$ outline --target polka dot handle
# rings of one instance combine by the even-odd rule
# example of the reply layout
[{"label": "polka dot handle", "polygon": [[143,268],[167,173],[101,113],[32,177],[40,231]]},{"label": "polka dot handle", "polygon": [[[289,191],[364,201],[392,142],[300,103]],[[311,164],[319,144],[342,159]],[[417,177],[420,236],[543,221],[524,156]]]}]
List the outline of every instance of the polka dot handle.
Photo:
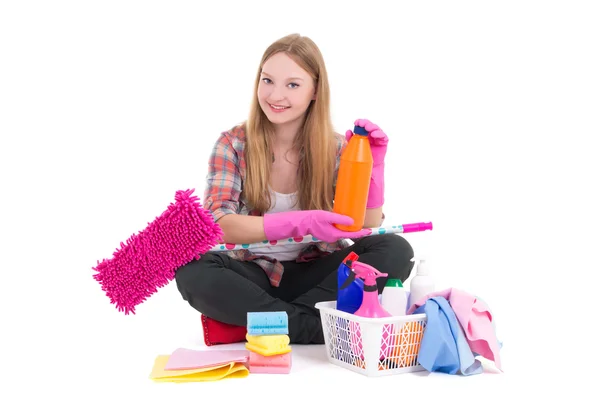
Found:
[{"label": "polka dot handle", "polygon": [[[302,237],[294,237],[278,240],[265,241],[249,244],[237,244],[225,243],[216,245],[208,251],[216,252],[244,249],[250,249],[269,246],[276,246],[281,244],[298,243],[306,243],[319,242],[319,239],[311,235],[309,235]],[[420,223],[415,223],[399,225],[391,225],[383,227],[368,229],[366,236],[370,236],[394,233],[404,233],[419,232],[427,230],[432,230],[432,222],[418,222]]]}]

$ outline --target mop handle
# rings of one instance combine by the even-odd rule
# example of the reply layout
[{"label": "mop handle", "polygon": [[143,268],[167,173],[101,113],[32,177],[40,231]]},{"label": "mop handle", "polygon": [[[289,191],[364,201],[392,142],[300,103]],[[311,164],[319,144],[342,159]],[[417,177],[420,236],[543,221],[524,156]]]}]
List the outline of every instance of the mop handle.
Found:
[{"label": "mop handle", "polygon": [[[258,248],[268,246],[275,246],[285,244],[294,244],[317,242],[322,241],[311,235],[305,235],[307,236],[275,240],[258,242],[250,244],[234,244],[228,243],[218,244],[212,247],[209,251],[216,252]],[[376,228],[368,228],[367,233],[363,236],[370,236],[395,233],[404,233],[419,232],[427,230],[432,230],[432,222],[418,222],[420,223],[415,223],[399,225],[393,225]]]}]

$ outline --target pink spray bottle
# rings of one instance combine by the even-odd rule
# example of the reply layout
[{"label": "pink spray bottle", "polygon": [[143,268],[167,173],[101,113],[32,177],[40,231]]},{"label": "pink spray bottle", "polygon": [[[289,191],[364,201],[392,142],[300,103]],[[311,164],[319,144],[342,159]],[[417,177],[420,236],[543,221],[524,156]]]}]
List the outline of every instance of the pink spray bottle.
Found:
[{"label": "pink spray bottle", "polygon": [[342,287],[343,289],[347,286],[357,277],[364,280],[363,297],[362,303],[358,310],[354,312],[354,315],[371,318],[391,317],[392,315],[383,308],[379,301],[377,284],[376,279],[380,277],[387,277],[388,273],[382,273],[370,265],[357,261],[352,261],[348,261],[348,265],[351,270],[350,275]]},{"label": "pink spray bottle", "polygon": [[[348,278],[343,287],[348,285],[357,277],[364,280],[363,299],[361,305],[354,315],[367,318],[381,318],[392,317],[392,315],[382,307],[379,301],[379,297],[376,279],[380,277],[387,277],[388,273],[382,273],[370,265],[357,261],[348,261],[348,267],[352,270]],[[372,332],[366,333],[371,330],[369,324],[350,321],[349,326],[352,340],[351,347],[353,351],[359,358],[364,360],[364,353],[367,349],[374,350],[368,346],[373,344],[373,340],[381,340],[381,352],[379,356],[380,360],[385,359],[389,352],[387,337],[391,334],[393,325],[389,324],[384,325],[383,331],[378,330],[376,335]],[[368,345],[363,349],[363,341]],[[365,335],[361,334],[361,331],[365,331]]]}]

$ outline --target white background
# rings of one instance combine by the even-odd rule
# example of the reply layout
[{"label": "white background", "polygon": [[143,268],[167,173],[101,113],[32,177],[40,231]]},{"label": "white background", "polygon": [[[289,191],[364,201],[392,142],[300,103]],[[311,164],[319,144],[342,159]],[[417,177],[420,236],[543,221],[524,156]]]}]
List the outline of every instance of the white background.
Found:
[{"label": "white background", "polygon": [[[330,77],[334,123],[340,133],[350,128],[356,118],[367,118],[381,126],[390,138],[386,169],[386,224],[433,221],[433,232],[408,236],[418,252],[429,257],[440,287],[455,286],[483,298],[493,310],[502,348],[504,375],[491,374],[485,379],[430,376],[432,385],[405,376],[392,382],[398,399],[404,390],[461,397],[471,393],[504,396],[522,382],[529,393],[561,393],[570,379],[582,379],[597,350],[589,326],[594,320],[594,280],[598,267],[598,148],[600,99],[599,12],[595,2],[572,1],[434,2],[399,2],[393,7],[381,1],[339,3],[305,0],[297,3],[267,2],[117,1],[4,1],[0,6],[0,130],[2,262],[2,380],[16,385],[15,399],[30,391],[44,395],[75,393],[85,398],[164,398],[176,396],[205,396],[234,387],[242,397],[285,395],[300,384],[272,378],[252,390],[241,383],[174,385],[153,384],[148,378],[154,356],[200,340],[197,315],[180,297],[173,282],[139,307],[136,316],[124,316],[115,310],[92,277],[92,267],[159,214],[173,201],[176,190],[191,188],[202,194],[209,152],[219,133],[246,119],[257,65],[265,48],[276,39],[294,31],[313,38],[323,51]],[[377,387],[349,372],[337,376],[335,395]]]}]

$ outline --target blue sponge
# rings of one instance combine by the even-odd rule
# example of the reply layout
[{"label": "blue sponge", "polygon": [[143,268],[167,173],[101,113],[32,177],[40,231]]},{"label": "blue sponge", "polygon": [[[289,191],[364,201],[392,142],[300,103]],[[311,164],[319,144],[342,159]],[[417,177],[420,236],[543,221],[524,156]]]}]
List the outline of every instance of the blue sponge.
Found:
[{"label": "blue sponge", "polygon": [[247,312],[247,334],[252,336],[265,335],[288,335],[288,314],[284,311],[279,311],[275,312]]}]

